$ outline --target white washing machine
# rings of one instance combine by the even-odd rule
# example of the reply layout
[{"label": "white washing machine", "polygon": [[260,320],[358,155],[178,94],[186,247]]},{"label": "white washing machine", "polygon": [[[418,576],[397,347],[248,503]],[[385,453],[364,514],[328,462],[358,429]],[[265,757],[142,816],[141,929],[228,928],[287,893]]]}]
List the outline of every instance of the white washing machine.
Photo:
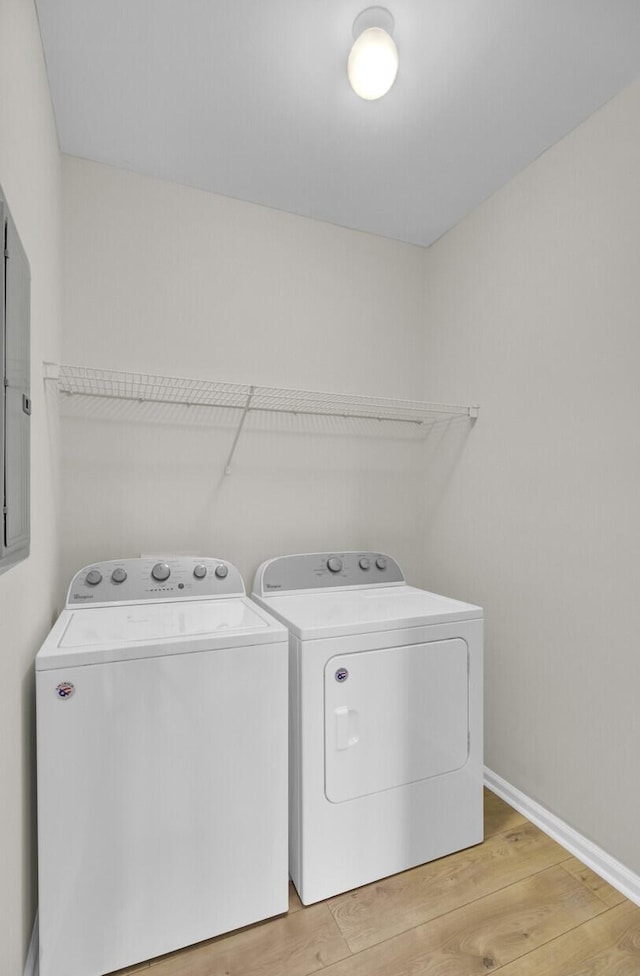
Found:
[{"label": "white washing machine", "polygon": [[178,558],[161,561],[133,559],[95,564],[80,571],[72,581],[66,605],[36,659],[38,791],[40,976],[98,976],[288,910],[287,820],[287,630],[246,597],[239,571],[223,560]]},{"label": "white washing machine", "polygon": [[483,841],[483,609],[408,586],[396,561],[386,555],[368,551],[284,556],[263,563],[255,577],[253,598],[288,627],[290,635],[290,873],[303,903],[307,905]]}]

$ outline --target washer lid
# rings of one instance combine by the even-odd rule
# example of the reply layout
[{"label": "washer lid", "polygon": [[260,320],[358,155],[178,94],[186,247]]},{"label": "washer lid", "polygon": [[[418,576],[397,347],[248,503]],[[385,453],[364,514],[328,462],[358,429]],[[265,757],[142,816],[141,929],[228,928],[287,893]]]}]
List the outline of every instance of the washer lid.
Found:
[{"label": "washer lid", "polygon": [[305,593],[254,598],[301,639],[316,639],[375,632],[479,618],[483,616],[482,608],[461,602],[406,585],[364,588],[337,591],[312,591]]},{"label": "washer lid", "polygon": [[286,629],[244,596],[235,598],[157,603],[142,603],[120,606],[86,607],[64,610],[36,657],[36,670],[101,663],[148,657],[154,657],[229,647],[269,643],[286,640]]}]

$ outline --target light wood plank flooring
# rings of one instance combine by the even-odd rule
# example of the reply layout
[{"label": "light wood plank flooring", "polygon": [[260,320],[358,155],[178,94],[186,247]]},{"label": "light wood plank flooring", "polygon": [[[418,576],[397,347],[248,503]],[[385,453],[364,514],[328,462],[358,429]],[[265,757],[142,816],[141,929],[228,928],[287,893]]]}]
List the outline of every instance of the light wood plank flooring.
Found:
[{"label": "light wood plank flooring", "polygon": [[640,976],[640,910],[488,790],[485,794],[485,843],[307,908],[302,906],[292,885],[289,914],[124,970],[116,976],[145,973],[149,976],[356,976],[478,976],[499,972],[501,976]]}]

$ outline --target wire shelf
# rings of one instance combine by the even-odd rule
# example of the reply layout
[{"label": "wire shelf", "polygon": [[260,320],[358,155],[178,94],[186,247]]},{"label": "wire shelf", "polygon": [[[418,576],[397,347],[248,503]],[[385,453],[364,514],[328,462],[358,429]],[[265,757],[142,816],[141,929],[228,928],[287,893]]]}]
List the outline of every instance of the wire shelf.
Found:
[{"label": "wire shelf", "polygon": [[300,414],[407,422],[421,424],[443,416],[477,416],[477,407],[378,397],[255,386],[197,379],[191,379],[124,371],[45,363],[45,378],[56,380],[60,390],[67,394],[152,402],[231,408],[254,411]]},{"label": "wire shelf", "polygon": [[202,380],[44,362],[45,379],[54,380],[63,394],[155,403],[238,409],[240,419],[226,468],[227,473],[245,421],[249,413],[284,413],[292,415],[333,417],[349,419],[407,423],[429,427],[434,423],[463,416],[473,420],[478,416],[478,407],[379,397],[277,388]]}]

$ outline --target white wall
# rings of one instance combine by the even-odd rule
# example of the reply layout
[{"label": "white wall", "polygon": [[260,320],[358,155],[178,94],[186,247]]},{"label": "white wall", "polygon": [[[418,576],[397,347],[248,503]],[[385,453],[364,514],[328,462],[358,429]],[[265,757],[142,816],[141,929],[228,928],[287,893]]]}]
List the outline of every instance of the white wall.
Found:
[{"label": "white wall", "polygon": [[[65,362],[237,382],[411,398],[420,395],[423,375],[423,334],[421,320],[423,253],[421,249],[69,157],[63,157],[65,236]],[[415,578],[421,566],[416,517],[423,491],[424,442],[370,435],[375,424],[355,426],[339,421],[263,419],[241,439],[232,474],[225,479],[222,469],[235,432],[229,418],[186,407],[167,408],[80,399],[64,404],[64,574],[68,578],[87,561],[147,552],[195,551],[228,558],[239,566],[248,585],[260,560],[279,553],[360,547],[392,550]]]},{"label": "white wall", "polygon": [[637,746],[640,736],[638,624],[640,531],[640,389],[638,365],[640,361],[640,87],[638,83],[608,104],[439,241],[425,255],[426,289],[427,385],[430,396],[479,400],[480,419],[465,443],[453,441],[432,467],[427,507],[426,581],[433,587],[483,604],[486,609],[486,762],[495,771],[560,816],[638,873],[640,788]]},{"label": "white wall", "polygon": [[0,180],[30,262],[32,278],[32,537],[30,558],[0,576],[0,654],[2,658],[2,705],[0,713],[0,971],[14,976],[22,971],[36,906],[35,787],[33,658],[50,625],[55,607],[56,575],[59,554],[56,528],[57,478],[55,423],[51,419],[43,390],[41,360],[59,357],[60,219],[59,155],[34,4],[29,0],[0,0]]}]

